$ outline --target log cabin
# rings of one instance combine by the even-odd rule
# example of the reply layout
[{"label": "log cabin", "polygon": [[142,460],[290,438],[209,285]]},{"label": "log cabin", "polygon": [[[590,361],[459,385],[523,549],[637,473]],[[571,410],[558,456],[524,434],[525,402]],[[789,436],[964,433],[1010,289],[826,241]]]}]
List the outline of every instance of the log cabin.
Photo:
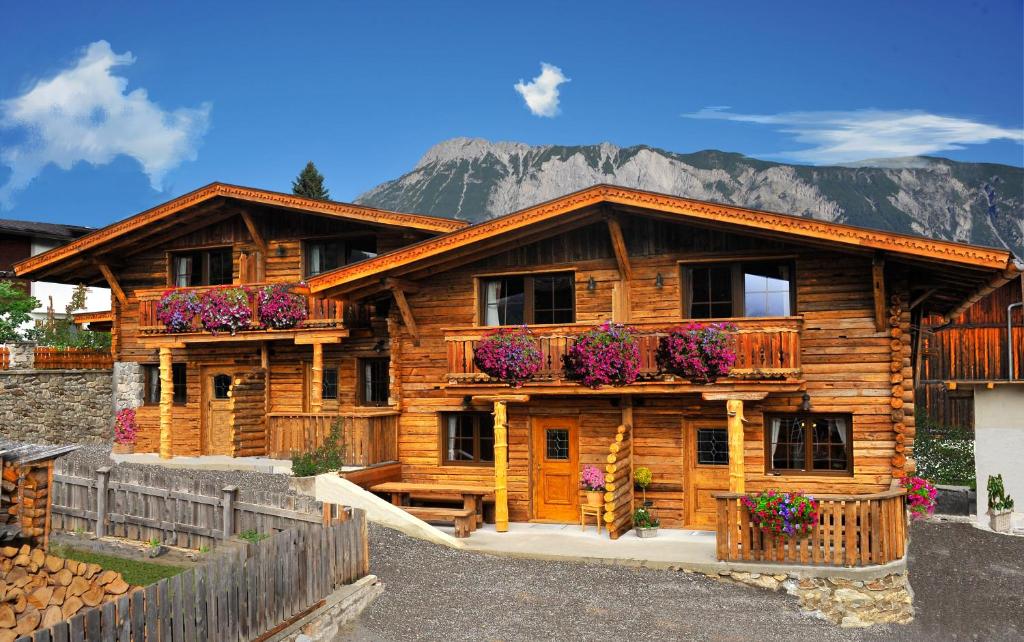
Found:
[{"label": "log cabin", "polygon": [[[834,495],[836,510],[879,510],[844,498],[880,498],[913,469],[914,365],[921,315],[959,316],[966,307],[1019,273],[1021,266],[1009,252],[602,185],[475,225],[318,201],[217,184],[116,224],[16,267],[25,276],[105,282],[112,287],[115,359],[146,366],[140,449],[164,454],[272,454],[313,445],[336,416],[351,420],[345,439],[362,464],[396,459],[405,482],[478,484],[493,488],[498,531],[513,521],[579,522],[581,467],[598,464],[606,473],[604,519],[613,538],[629,529],[635,500],[632,472],[643,465],[654,473],[647,493],[665,527],[720,529],[737,493],[779,488]],[[293,331],[254,328],[232,335],[203,332],[168,333],[154,321],[153,304],[169,287],[211,287],[215,264],[218,283],[251,284],[304,281],[311,319]],[[592,389],[567,378],[560,360],[577,335],[607,320],[629,325],[639,337],[641,376],[630,385]],[[654,356],[660,336],[688,320],[730,322],[738,360],[728,376],[703,385],[659,372]],[[537,337],[544,361],[539,375],[515,390],[477,371],[472,355],[478,342],[497,327],[527,325]],[[333,239],[353,254],[308,269],[321,239]],[[182,256],[191,258],[204,280],[181,276]]]}]

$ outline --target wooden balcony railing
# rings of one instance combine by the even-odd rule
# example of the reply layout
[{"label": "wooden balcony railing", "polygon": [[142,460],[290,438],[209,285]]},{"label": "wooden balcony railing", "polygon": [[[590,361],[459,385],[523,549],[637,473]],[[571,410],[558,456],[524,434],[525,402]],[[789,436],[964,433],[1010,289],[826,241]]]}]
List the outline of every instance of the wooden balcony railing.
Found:
[{"label": "wooden balcony railing", "polygon": [[[771,318],[714,320],[701,322],[727,322],[738,328],[733,334],[737,360],[729,376],[738,379],[780,379],[796,376],[800,369],[800,333],[803,318],[797,317]],[[446,344],[449,382],[489,382],[490,378],[476,368],[473,359],[477,343],[495,328],[471,327],[446,329]],[[563,326],[535,326],[531,328],[538,340],[543,360],[541,371],[535,376],[535,381],[559,381],[564,378],[563,357],[572,345],[578,335],[591,329],[592,324],[575,324]],[[641,359],[640,380],[664,379],[658,368],[655,355],[661,338],[673,327],[686,323],[632,323],[628,325],[637,331]]]},{"label": "wooden balcony railing", "polygon": [[332,413],[271,413],[267,415],[268,425],[268,457],[288,459],[295,454],[310,451],[322,445],[328,437],[332,424],[340,416],[343,422],[342,430],[346,465],[365,466],[391,461],[397,461],[397,436],[399,411],[383,409],[360,412]]},{"label": "wooden balcony railing", "polygon": [[779,536],[764,533],[751,523],[749,512],[740,502],[741,494],[723,493],[714,495],[717,505],[717,558],[722,561],[743,562],[771,562],[823,566],[863,566],[884,564],[904,557],[906,546],[905,490],[899,489],[871,495],[813,495],[820,504],[819,522],[808,535],[796,536]]},{"label": "wooden balcony railing", "polygon": [[[342,327],[364,327],[369,324],[369,307],[341,301],[323,299],[298,291],[306,299],[307,319],[298,324],[297,329],[333,328]],[[166,334],[167,330],[157,317],[158,304],[165,293],[171,289],[192,291],[201,296],[205,292],[211,290],[238,287],[243,286],[208,286],[185,288],[166,288],[138,290],[135,293],[139,300],[139,331],[144,334]],[[259,290],[267,284],[246,284],[252,321],[248,330],[254,331],[267,330],[259,324],[258,301]],[[205,332],[197,315],[192,324],[193,332]]]}]

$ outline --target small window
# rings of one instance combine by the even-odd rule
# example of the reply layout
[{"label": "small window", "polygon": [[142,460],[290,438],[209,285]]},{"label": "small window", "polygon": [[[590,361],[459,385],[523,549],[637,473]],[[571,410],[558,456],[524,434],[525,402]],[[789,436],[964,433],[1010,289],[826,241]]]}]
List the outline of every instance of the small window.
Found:
[{"label": "small window", "polygon": [[766,439],[768,468],[769,472],[842,473],[848,474],[852,472],[852,460],[851,417],[846,415],[799,414],[801,415],[766,416]]},{"label": "small window", "polygon": [[386,358],[359,359],[359,371],[360,401],[363,405],[372,406],[388,406],[390,382],[389,376],[390,360]]},{"label": "small window", "polygon": [[232,380],[230,375],[224,374],[216,374],[213,379],[213,390],[215,399],[223,400],[229,398]]},{"label": "small window", "polygon": [[697,440],[696,449],[697,465],[728,465],[729,459],[727,429],[717,428],[701,428],[696,431]]},{"label": "small window", "polygon": [[545,459],[550,460],[570,460],[569,445],[569,430],[563,428],[545,429]]},{"label": "small window", "polygon": [[693,318],[720,318],[733,316],[732,277],[732,268],[728,266],[708,266],[691,268],[690,283],[691,300],[688,317]]},{"label": "small window", "polygon": [[442,414],[443,430],[442,436],[443,440],[444,464],[494,464],[494,431],[493,416],[488,413],[477,413],[464,412]]},{"label": "small window", "polygon": [[[144,383],[144,405],[160,405],[160,384],[159,365],[145,364],[142,366]],[[172,367],[173,395],[173,403],[177,405],[185,404],[187,400],[187,382],[186,363],[173,363]]]},{"label": "small window", "polygon": [[481,318],[484,326],[497,326],[531,324],[567,324],[575,322],[575,307],[574,276],[571,272],[523,276],[513,275],[481,279]]},{"label": "small window", "polygon": [[322,372],[322,386],[321,399],[338,399],[338,368],[334,367],[325,367]]},{"label": "small window", "polygon": [[305,257],[305,277],[311,277],[335,269],[344,265],[376,257],[376,237],[368,237],[343,240],[334,240],[312,241],[306,242],[304,247]]},{"label": "small window", "polygon": [[695,265],[684,268],[684,314],[689,318],[700,319],[738,317],[760,317],[789,316],[793,313],[794,282],[792,264],[788,262],[770,261],[761,261],[730,264]]},{"label": "small window", "polygon": [[176,287],[190,287],[210,285],[224,285],[231,284],[233,280],[233,272],[232,252],[231,248],[217,248],[212,249],[173,254],[171,258],[172,284]]}]

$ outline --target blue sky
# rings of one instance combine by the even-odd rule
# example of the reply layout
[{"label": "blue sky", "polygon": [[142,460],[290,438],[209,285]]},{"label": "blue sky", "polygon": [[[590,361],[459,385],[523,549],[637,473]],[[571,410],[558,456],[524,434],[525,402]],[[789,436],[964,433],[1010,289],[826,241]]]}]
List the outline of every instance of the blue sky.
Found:
[{"label": "blue sky", "polygon": [[0,217],[103,225],[215,180],[285,191],[306,160],[317,162],[335,199],[347,200],[410,169],[431,144],[462,135],[540,144],[647,144],[683,153],[712,147],[767,159],[818,164],[921,150],[956,159],[1024,165],[1024,17],[1020,0],[991,2],[729,3],[410,2],[406,3],[117,3],[94,0],[87,3],[4,3],[0,32]]}]

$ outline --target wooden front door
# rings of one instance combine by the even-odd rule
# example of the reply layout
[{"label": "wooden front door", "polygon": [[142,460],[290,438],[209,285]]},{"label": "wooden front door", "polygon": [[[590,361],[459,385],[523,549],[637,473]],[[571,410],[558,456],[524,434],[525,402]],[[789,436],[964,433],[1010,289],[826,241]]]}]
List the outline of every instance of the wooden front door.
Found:
[{"label": "wooden front door", "polygon": [[203,407],[202,454],[233,455],[231,428],[233,410],[232,409],[231,392],[233,375],[221,368],[204,368],[202,372],[203,392]]},{"label": "wooden front door", "polygon": [[695,529],[712,530],[716,529],[716,504],[712,493],[727,492],[729,488],[728,449],[727,425],[724,419],[720,421],[684,422],[686,448],[685,457],[686,500],[687,512],[687,526]]},{"label": "wooden front door", "polygon": [[532,428],[533,478],[533,518],[537,520],[577,523],[579,519],[579,469],[578,424],[576,418],[534,418]]}]

